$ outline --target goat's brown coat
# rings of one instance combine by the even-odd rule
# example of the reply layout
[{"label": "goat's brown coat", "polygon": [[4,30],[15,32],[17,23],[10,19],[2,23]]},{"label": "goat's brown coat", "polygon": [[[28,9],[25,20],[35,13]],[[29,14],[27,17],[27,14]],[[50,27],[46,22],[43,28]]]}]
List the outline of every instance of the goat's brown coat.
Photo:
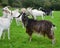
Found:
[{"label": "goat's brown coat", "polygon": [[35,30],[37,33],[41,33],[43,36],[47,35],[49,39],[54,39],[54,32],[51,30],[52,26],[55,27],[54,23],[53,25],[52,22],[46,20],[42,20],[38,21],[33,19],[29,19],[23,12],[22,19],[22,21],[24,25],[26,28],[26,34],[27,32],[29,36],[32,36],[32,34]]}]

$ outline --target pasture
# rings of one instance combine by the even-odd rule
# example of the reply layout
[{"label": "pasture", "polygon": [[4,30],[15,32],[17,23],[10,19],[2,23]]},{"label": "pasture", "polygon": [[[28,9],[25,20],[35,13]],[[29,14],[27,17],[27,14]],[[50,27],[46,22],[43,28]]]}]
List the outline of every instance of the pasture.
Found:
[{"label": "pasture", "polygon": [[[0,39],[0,48],[60,48],[60,35],[59,37],[60,33],[60,11],[54,11],[53,16],[55,17],[53,18],[52,18],[49,16],[44,17],[45,20],[49,20],[53,22],[56,26],[57,30],[56,28],[54,32],[55,34],[56,41],[55,45],[52,46],[51,41],[46,37],[41,36],[43,37],[39,36],[35,35],[37,34],[33,34],[32,38],[32,42],[29,42],[29,37],[27,33],[26,35],[25,28],[23,28],[21,22],[19,27],[18,25],[17,27],[16,22],[14,18],[10,27],[10,35],[11,39],[9,41],[7,37],[6,37],[4,38],[6,39],[1,38],[3,39]],[[2,16],[2,9],[0,7],[0,16]],[[41,20],[41,16],[36,18],[38,19],[36,20]],[[6,34],[6,35],[7,36],[7,32],[5,30]]]}]

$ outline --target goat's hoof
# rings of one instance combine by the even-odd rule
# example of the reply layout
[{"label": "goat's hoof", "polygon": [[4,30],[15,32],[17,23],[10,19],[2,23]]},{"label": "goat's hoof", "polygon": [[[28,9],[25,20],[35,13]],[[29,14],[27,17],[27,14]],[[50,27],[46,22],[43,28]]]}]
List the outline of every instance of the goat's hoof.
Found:
[{"label": "goat's hoof", "polygon": [[53,46],[56,42],[55,39],[52,43]]}]

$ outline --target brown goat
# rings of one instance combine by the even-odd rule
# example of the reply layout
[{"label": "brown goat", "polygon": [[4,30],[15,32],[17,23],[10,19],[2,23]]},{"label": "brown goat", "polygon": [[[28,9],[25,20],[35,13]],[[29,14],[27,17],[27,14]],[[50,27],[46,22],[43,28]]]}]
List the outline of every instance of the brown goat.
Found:
[{"label": "brown goat", "polygon": [[54,35],[54,30],[52,29],[56,26],[53,24],[52,23],[52,22],[46,20],[42,20],[38,21],[33,19],[29,19],[24,12],[23,14],[22,12],[22,21],[24,25],[26,28],[26,34],[27,32],[30,37],[30,42],[32,38],[31,39],[33,31],[37,31],[35,32],[40,33],[44,36],[47,35],[47,36],[50,40],[51,38],[53,45],[55,40]]}]

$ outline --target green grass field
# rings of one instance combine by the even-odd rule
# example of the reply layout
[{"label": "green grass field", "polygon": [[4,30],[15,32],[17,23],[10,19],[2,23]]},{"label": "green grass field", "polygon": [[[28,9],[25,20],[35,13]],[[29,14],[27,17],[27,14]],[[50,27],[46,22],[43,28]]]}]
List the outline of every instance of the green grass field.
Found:
[{"label": "green grass field", "polygon": [[[20,26],[17,26],[16,23],[15,19],[13,19],[10,29],[10,38],[12,39],[8,40],[7,36],[7,32],[5,31],[6,32],[6,36],[4,40],[3,38],[1,39],[0,40],[0,48],[60,48],[60,11],[54,11],[53,16],[54,14],[54,18],[52,20],[51,16],[47,16],[46,15],[45,20],[50,20],[51,21],[56,25],[57,29],[54,31],[56,40],[56,44],[52,46],[51,42],[46,36],[45,38],[40,36],[38,36],[34,34],[33,34],[32,38],[32,42],[29,42],[28,38],[29,40],[29,37],[27,33],[26,35],[25,28],[22,28],[22,24],[20,22]],[[2,16],[2,10],[0,8],[0,16]],[[41,20],[41,17],[37,17],[38,20]]]}]

